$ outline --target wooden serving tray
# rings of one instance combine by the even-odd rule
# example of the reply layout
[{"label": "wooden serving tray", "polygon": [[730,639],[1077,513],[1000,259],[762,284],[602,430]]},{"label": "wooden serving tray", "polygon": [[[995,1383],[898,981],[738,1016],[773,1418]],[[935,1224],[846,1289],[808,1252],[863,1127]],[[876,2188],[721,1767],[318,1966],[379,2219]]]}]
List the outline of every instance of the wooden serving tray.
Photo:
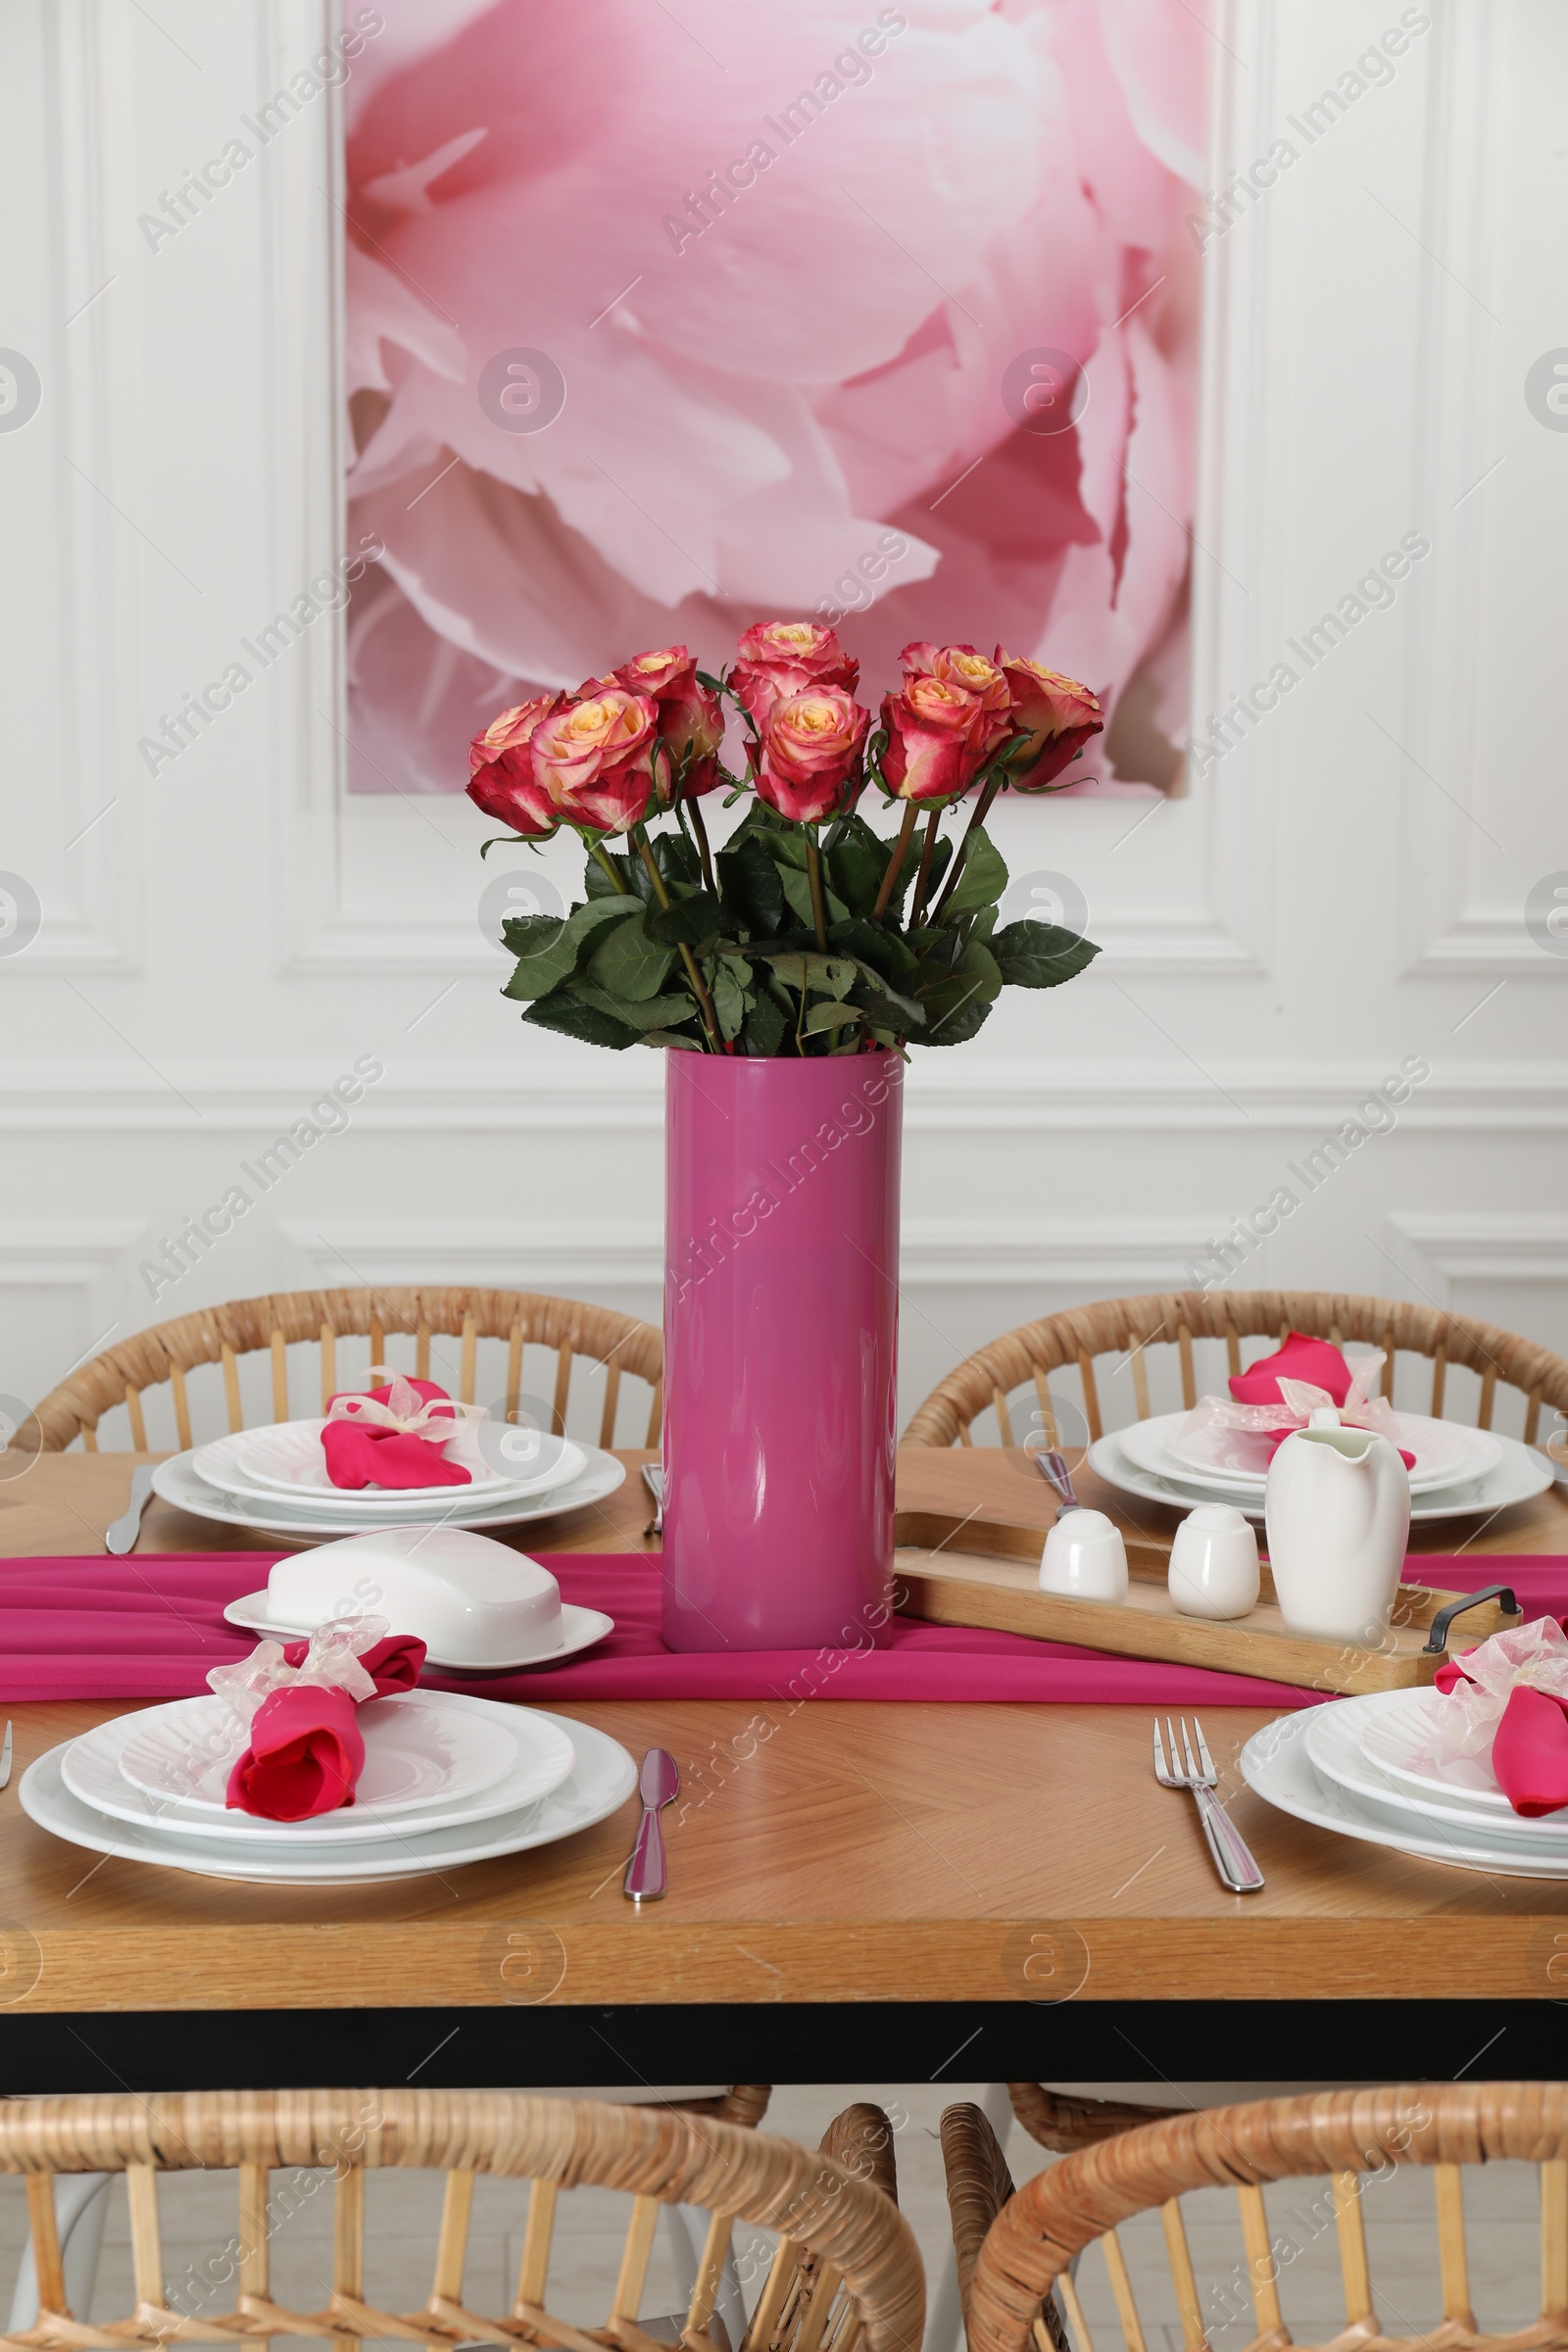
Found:
[{"label": "wooden serving tray", "polygon": [[1339,1693],[1357,1693],[1430,1685],[1442,1660],[1521,1620],[1489,1599],[1454,1621],[1445,1652],[1426,1651],[1428,1632],[1439,1612],[1463,1594],[1401,1584],[1389,1635],[1376,1650],[1320,1642],[1287,1631],[1266,1563],[1262,1564],[1259,1605],[1239,1621],[1209,1621],[1179,1615],[1168,1596],[1168,1552],[1128,1543],[1129,1590],[1125,1602],[1111,1603],[1044,1593],[1037,1583],[1044,1530],[927,1511],[900,1510],[895,1521],[897,1608],[904,1615],[942,1624],[1004,1631],[1142,1658],[1199,1666]]}]

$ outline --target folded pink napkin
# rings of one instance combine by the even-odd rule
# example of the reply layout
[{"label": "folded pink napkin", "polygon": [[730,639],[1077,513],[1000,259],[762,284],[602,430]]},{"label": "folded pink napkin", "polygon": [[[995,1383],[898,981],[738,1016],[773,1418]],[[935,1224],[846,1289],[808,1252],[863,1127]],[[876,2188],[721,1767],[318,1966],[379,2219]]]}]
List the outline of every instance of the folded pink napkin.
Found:
[{"label": "folded pink napkin", "polygon": [[233,1766],[226,1788],[226,1806],[274,1821],[298,1821],[350,1804],[365,1761],[364,1739],[356,1721],[358,1704],[341,1690],[301,1684],[273,1691],[262,1702],[251,1728],[251,1744]]},{"label": "folded pink napkin", "polygon": [[1279,1384],[1282,1377],[1306,1382],[1325,1391],[1335,1406],[1344,1406],[1351,1385],[1351,1372],[1341,1349],[1329,1342],[1293,1331],[1278,1350],[1228,1380],[1232,1398],[1246,1404],[1276,1404],[1284,1401]]},{"label": "folded pink napkin", "polygon": [[[236,1668],[216,1670],[208,1679],[241,1713],[262,1693],[250,1716],[249,1743],[232,1768],[225,1791],[226,1805],[264,1818],[293,1822],[352,1804],[365,1760],[364,1735],[357,1718],[360,1705],[415,1687],[426,1649],[419,1639],[375,1634],[385,1620],[335,1621],[309,1639],[282,1646],[265,1642]],[[367,1646],[356,1650],[355,1643],[368,1635]]]},{"label": "folded pink napkin", "polygon": [[436,1383],[398,1376],[385,1388],[362,1393],[342,1392],[329,1398],[327,1420],[320,1436],[330,1480],[336,1488],[359,1491],[370,1485],[390,1490],[471,1483],[471,1474],[464,1465],[444,1458],[444,1446],[468,1415]]},{"label": "folded pink napkin", "polygon": [[[1262,1440],[1262,1462],[1265,1467],[1286,1437],[1310,1419],[1304,1398],[1281,1384],[1296,1383],[1321,1393],[1338,1408],[1349,1407],[1349,1425],[1377,1428],[1395,1443],[1393,1414],[1385,1399],[1366,1394],[1382,1357],[1362,1358],[1361,1389],[1352,1396],[1357,1380],[1341,1349],[1333,1343],[1292,1331],[1277,1351],[1228,1379],[1231,1396],[1236,1404],[1251,1407],[1282,1407],[1293,1417],[1287,1426],[1254,1429],[1253,1434]],[[1415,1467],[1416,1454],[1401,1446],[1396,1446],[1407,1472]],[[1199,1412],[1212,1404],[1214,1419],[1229,1412],[1215,1400],[1205,1399]]]},{"label": "folded pink napkin", "polygon": [[1436,1688],[1453,1700],[1452,1714],[1439,1719],[1440,1756],[1490,1754],[1494,1775],[1516,1814],[1533,1819],[1568,1807],[1568,1620],[1545,1616],[1495,1635],[1460,1659],[1445,1661],[1435,1676]]}]

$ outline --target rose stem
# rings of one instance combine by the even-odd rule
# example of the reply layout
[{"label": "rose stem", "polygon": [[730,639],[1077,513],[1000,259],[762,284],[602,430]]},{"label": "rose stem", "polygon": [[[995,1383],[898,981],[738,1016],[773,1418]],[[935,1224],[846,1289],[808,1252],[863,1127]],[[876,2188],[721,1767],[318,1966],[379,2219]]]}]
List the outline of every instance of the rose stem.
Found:
[{"label": "rose stem", "polygon": [[699,802],[695,799],[688,799],[682,803],[690,819],[698,849],[706,886],[710,896],[718,897],[711,859],[709,839],[701,813]]},{"label": "rose stem", "polygon": [[[686,943],[680,943],[679,950],[700,1007],[712,1052],[722,1052],[714,1007],[705,980],[691,949]],[[668,908],[670,901],[643,827],[639,825],[631,837],[647,870],[653,890],[662,907]]]},{"label": "rose stem", "polygon": [[881,920],[892,898],[893,889],[906,858],[918,814],[918,804],[911,800],[906,803],[900,833],[893,846],[872,912],[872,919]]},{"label": "rose stem", "polygon": [[931,809],[916,879],[913,899],[906,927],[911,931],[918,926],[924,906],[931,863],[944,808],[939,805]]},{"label": "rose stem", "polygon": [[984,786],[958,847],[944,887],[932,914],[933,925],[937,924],[961,876],[973,834],[987,815],[1003,786],[1004,778],[996,775]]},{"label": "rose stem", "polygon": [[811,832],[808,830],[806,839],[808,875],[814,927],[818,948],[825,955],[827,951],[825,912],[821,874],[820,853],[816,841]]},{"label": "rose stem", "polygon": [[618,895],[631,895],[627,884],[612,861],[601,844],[596,841],[587,841],[586,845],[591,856],[612,881]]}]

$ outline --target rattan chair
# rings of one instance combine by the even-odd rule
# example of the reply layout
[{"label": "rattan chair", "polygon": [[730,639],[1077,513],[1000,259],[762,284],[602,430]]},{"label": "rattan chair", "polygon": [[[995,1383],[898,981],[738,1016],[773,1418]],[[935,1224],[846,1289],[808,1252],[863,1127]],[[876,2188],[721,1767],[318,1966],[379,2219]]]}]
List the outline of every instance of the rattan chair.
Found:
[{"label": "rattan chair", "polygon": [[[979,2252],[991,2228],[1016,2191],[1003,2147],[983,2108],[964,2102],[946,2109],[939,2124],[956,2276],[957,2296],[965,2340],[968,2344],[973,2276]],[[1039,2352],[1070,2352],[1055,2292],[1045,2295],[1035,2331]]]},{"label": "rattan chair", "polygon": [[[148,1451],[144,1392],[169,1384],[178,1447],[193,1444],[187,1375],[200,1366],[220,1367],[228,1430],[245,1427],[238,1360],[270,1351],[271,1419],[290,1418],[289,1347],[308,1347],[318,1355],[320,1410],[339,1384],[336,1342],[353,1334],[367,1339],[366,1366],[386,1362],[390,1335],[413,1337],[413,1363],[396,1367],[442,1381],[465,1401],[474,1401],[480,1340],[506,1342],[505,1416],[517,1419],[526,1347],[546,1348],[555,1356],[551,1427],[564,1434],[573,1365],[584,1356],[606,1368],[598,1443],[613,1446],[623,1374],[630,1373],[653,1391],[643,1444],[658,1445],[662,1407],[662,1339],[657,1328],[613,1309],[542,1295],[473,1288],[367,1288],[275,1295],[202,1309],[136,1333],[76,1368],[37,1405],[13,1442],[27,1451],[61,1452],[79,1435],[86,1450],[97,1450],[99,1418],[119,1406],[127,1412],[130,1446]],[[455,1340],[448,1361],[431,1371],[433,1342]]]},{"label": "rattan chair", "polygon": [[[776,2352],[843,2352],[856,2333],[854,2307],[843,2282],[842,2270],[812,2250],[802,2254],[780,2311],[772,2341]],[[855,2179],[867,2182],[896,2208],[898,2199],[893,2125],[884,2110],[866,2102],[856,2102],[833,2119],[820,2143],[820,2153]]]},{"label": "rattan chair", "polygon": [[[1141,2352],[1149,2336],[1117,2227],[1144,2213],[1159,2213],[1167,2281],[1160,2301],[1172,2302],[1183,2352],[1204,2352],[1211,2334],[1238,2319],[1255,2351],[1291,2343],[1281,2283],[1309,2237],[1336,2230],[1346,2322],[1329,2339],[1339,2352],[1400,2352],[1417,2344],[1456,2352],[1521,2352],[1568,2343],[1568,2085],[1557,2083],[1450,2083],[1268,2099],[1204,2110],[1120,2133],[1049,2167],[1009,2198],[988,2230],[971,2267],[967,2322],[970,2352],[1023,2352],[1042,2345],[1043,2299],[1055,2292],[1065,2309],[1075,2352],[1097,2352],[1069,2268],[1083,2250],[1100,2247],[1127,2352]],[[1464,2167],[1501,2160],[1527,2161],[1540,2167],[1541,2313],[1537,2324],[1496,2332],[1479,2329],[1472,2309],[1464,2217]],[[1399,2165],[1432,2168],[1442,2327],[1396,2333],[1381,2320],[1368,2250],[1364,2197],[1372,2183]],[[1203,2250],[1214,2245],[1213,2229],[1203,2230],[1196,2262],[1180,2200],[1189,2191],[1213,2188],[1235,2191],[1244,2260],[1217,2278]],[[1264,2184],[1315,2177],[1324,2184],[1310,2203],[1298,2193],[1269,2215]]]},{"label": "rattan chair", "polygon": [[[1146,1295],[1069,1308],[1015,1329],[981,1348],[942,1380],[917,1409],[903,1436],[906,1445],[933,1446],[973,1444],[972,1426],[984,1413],[994,1413],[998,1443],[1014,1445],[1013,1396],[1022,1388],[1041,1444],[1054,1446],[1066,1436],[1090,1442],[1127,1421],[1197,1402],[1200,1390],[1196,1348],[1200,1342],[1224,1343],[1204,1368],[1202,1387],[1222,1394],[1224,1378],[1243,1369],[1242,1340],[1259,1336],[1265,1344],[1249,1351],[1249,1360],[1272,1351],[1290,1331],[1385,1349],[1381,1393],[1393,1398],[1399,1356],[1427,1359],[1432,1371],[1412,1408],[1443,1416],[1450,1367],[1476,1375],[1475,1422],[1491,1429],[1498,1383],[1521,1394],[1524,1442],[1536,1443],[1543,1406],[1568,1413],[1568,1360],[1532,1342],[1467,1316],[1398,1301],[1337,1294],[1218,1291]],[[1175,1356],[1181,1393],[1152,1404],[1150,1375],[1152,1359],[1163,1370]],[[1131,1395],[1106,1410],[1101,1391],[1108,1370],[1113,1381],[1129,1372]],[[1054,1394],[1049,1375],[1067,1374]]]},{"label": "rattan chair", "polygon": [[[453,2344],[542,2345],[586,2352],[608,2345],[647,2352],[654,2341],[638,2325],[660,2207],[689,2201],[714,2215],[680,2337],[690,2352],[717,2352],[709,2328],[719,2273],[737,2219],[781,2233],[744,2337],[744,2352],[771,2352],[805,2259],[814,2263],[811,2325],[791,2337],[791,2352],[847,2352],[862,2335],[869,2352],[919,2352],[925,2301],[919,2256],[907,2225],[879,2189],[836,2161],[702,2113],[499,2093],[402,2090],[93,2096],[11,2101],[0,2107],[0,2171],[24,2174],[41,2308],[36,2326],[0,2338],[14,2352],[144,2346],[158,2352],[172,2339],[224,2343],[276,2335],[328,2338],[340,2352],[368,2339]],[[56,2177],[91,2172],[125,2173],[136,2303],[124,2318],[98,2326],[68,2311],[56,2218]],[[415,2312],[379,2309],[366,2274],[365,2185],[367,2170],[391,2166],[446,2172],[429,2296]],[[231,2310],[212,2309],[227,2293],[205,2292],[199,2312],[171,2307],[159,2219],[158,2175],[188,2170],[237,2171],[237,2229],[227,2271],[237,2286]],[[552,2310],[549,2272],[560,2192],[593,2184],[628,2192],[633,2206],[604,2325],[592,2329]],[[333,2177],[332,2288],[323,2309],[296,2312],[272,2299],[270,2255],[284,2173],[300,2181],[325,2167]],[[520,2262],[511,2308],[495,2316],[470,2308],[464,2274],[476,2178],[481,2174],[532,2183],[524,2209],[519,2203]],[[822,2332],[831,2308],[844,2314],[831,2339]]]}]

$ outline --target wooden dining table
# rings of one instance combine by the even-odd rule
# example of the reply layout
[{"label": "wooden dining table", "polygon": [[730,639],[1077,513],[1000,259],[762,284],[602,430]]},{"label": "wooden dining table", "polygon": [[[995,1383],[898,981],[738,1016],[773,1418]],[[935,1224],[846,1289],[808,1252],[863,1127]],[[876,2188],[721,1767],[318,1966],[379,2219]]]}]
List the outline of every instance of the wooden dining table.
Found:
[{"label": "wooden dining table", "polygon": [[[1131,1705],[850,1703],[824,1693],[800,1700],[611,1700],[563,1706],[641,1752],[661,1744],[678,1758],[684,1793],[665,1816],[669,1893],[638,1909],[620,1891],[637,1804],[561,1843],[395,1885],[312,1888],[219,1882],[82,1851],[34,1827],[17,1801],[21,1773],[35,1755],[123,1710],[123,1702],[13,1704],[17,1773],[0,1798],[0,2091],[388,2082],[631,2085],[697,2081],[1144,2080],[1361,2080],[1568,2073],[1568,1884],[1498,1878],[1407,1858],[1296,1822],[1251,1794],[1235,1769],[1241,1746],[1278,1709],[1203,1704],[1223,1795],[1267,1876],[1263,1892],[1231,1896],[1216,1882],[1190,1801],[1152,1780],[1148,1712]],[[137,1454],[47,1454],[0,1484],[0,1556],[94,1554],[126,1495]],[[1021,1451],[902,1449],[900,1505],[1046,1529],[1055,1500]],[[623,1453],[630,1475],[611,1499],[528,1532],[530,1552],[657,1552],[639,1451]],[[1568,1500],[1556,1490],[1490,1520],[1415,1531],[1419,1550],[1568,1554]],[[277,1547],[153,1500],[134,1555]],[[1104,1489],[1086,1468],[1078,1490],[1145,1545],[1167,1546],[1177,1514]]]}]

